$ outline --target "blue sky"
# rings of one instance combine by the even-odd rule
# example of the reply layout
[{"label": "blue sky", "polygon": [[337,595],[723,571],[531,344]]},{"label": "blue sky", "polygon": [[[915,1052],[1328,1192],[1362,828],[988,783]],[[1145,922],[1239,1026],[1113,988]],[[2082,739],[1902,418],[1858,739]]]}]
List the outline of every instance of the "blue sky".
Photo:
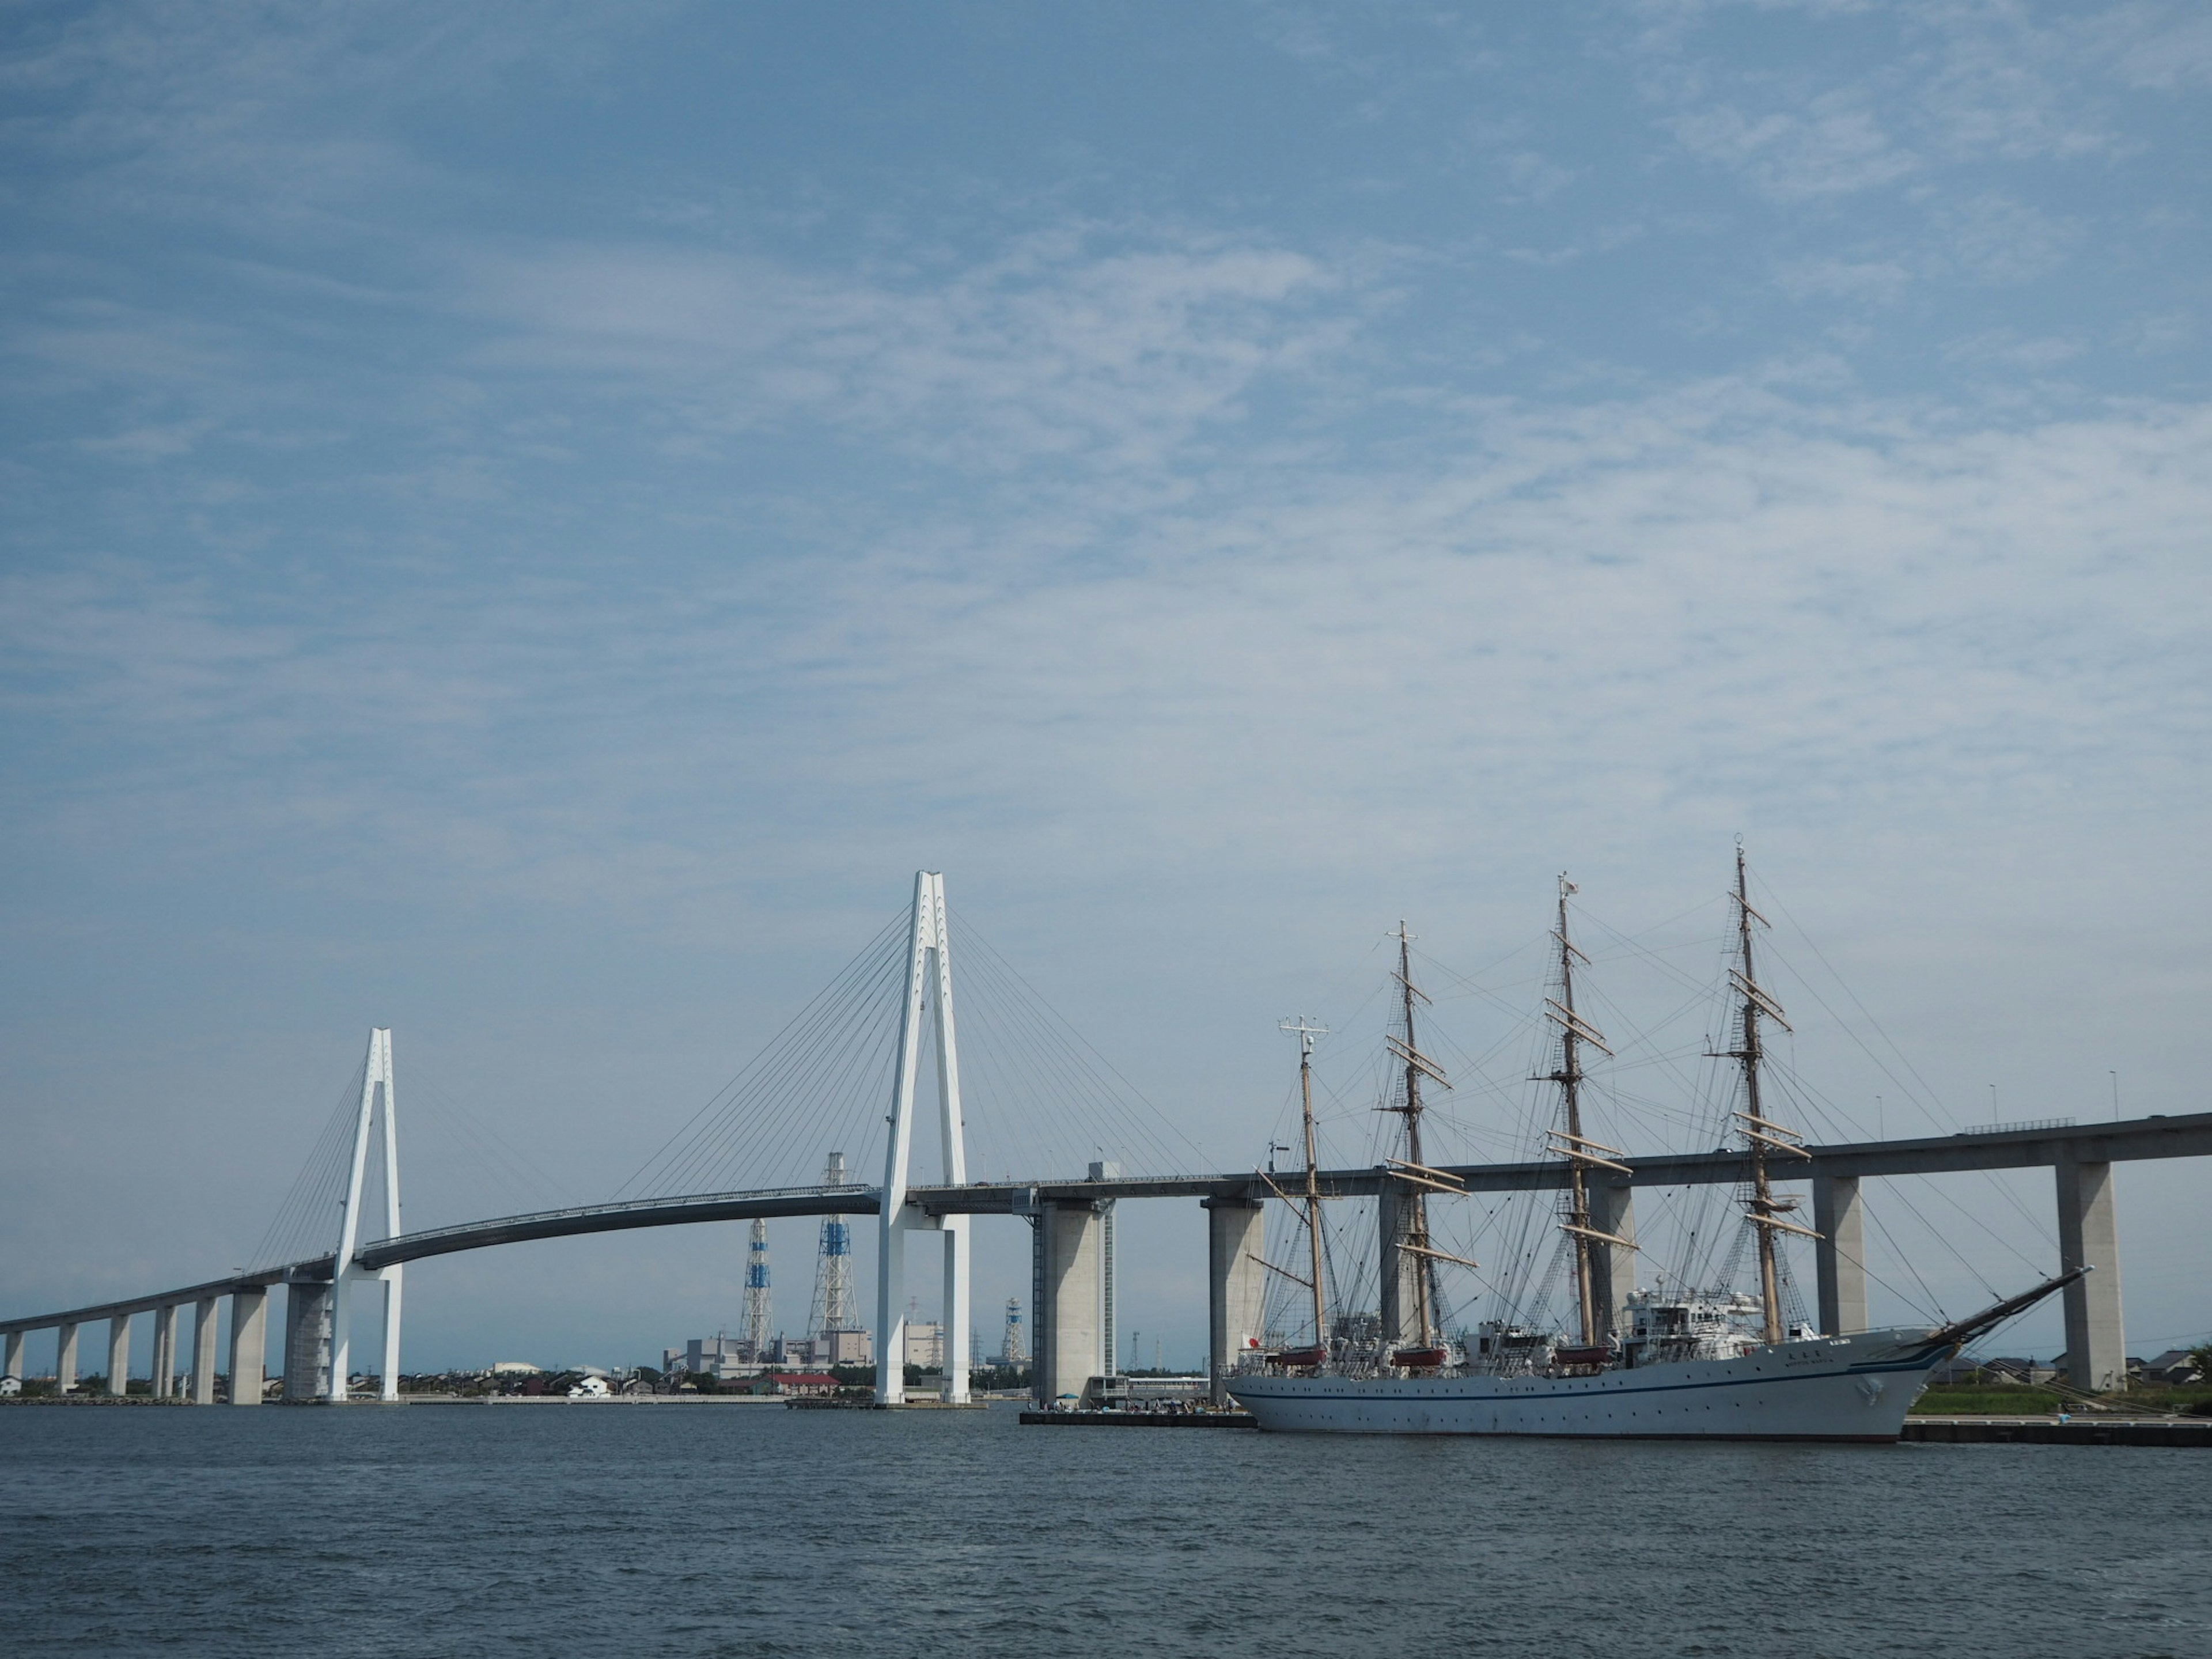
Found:
[{"label": "blue sky", "polygon": [[[1277,1121],[1293,1009],[1349,1018],[1400,915],[1463,972],[1540,935],[1553,874],[1574,868],[1592,914],[1632,934],[1711,901],[1741,832],[1766,880],[1928,1081],[1927,1124],[2075,1114],[2201,1108],[2206,913],[2207,121],[2212,22],[2190,5],[1631,4],[1571,8],[1218,5],[490,8],[30,5],[0,23],[0,311],[6,911],[0,1291],[38,1306],[204,1276],[252,1244],[375,1021],[418,1071],[588,1197],[632,1170],[876,929],[924,864],[1036,987],[1226,1165],[1251,1163]],[[499,1254],[423,1271],[410,1358],[631,1357],[735,1315],[736,1230]],[[2179,1335],[2212,1325],[2185,1264],[2201,1171],[2124,1172],[2130,1332]],[[1132,1269],[1133,1322],[1199,1341],[1194,1215],[1147,1220]],[[430,1096],[414,1115],[425,1209],[507,1196],[441,1143]],[[1847,1038],[1807,1029],[1804,1068],[1859,1108],[1887,1086]],[[1012,1236],[994,1243],[980,1304],[1026,1283]],[[2026,1232],[1959,1246],[1989,1273],[2018,1273]]]}]

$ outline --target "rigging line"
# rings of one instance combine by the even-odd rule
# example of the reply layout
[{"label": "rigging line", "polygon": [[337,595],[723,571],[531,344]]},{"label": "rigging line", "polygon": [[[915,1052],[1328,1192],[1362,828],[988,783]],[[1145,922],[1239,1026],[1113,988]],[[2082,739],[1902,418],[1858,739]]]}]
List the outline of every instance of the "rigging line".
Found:
[{"label": "rigging line", "polygon": [[496,1127],[450,1092],[417,1060],[410,1060],[410,1097],[426,1092],[439,1111],[410,1116],[413,1124],[430,1125],[439,1121],[441,1111],[447,1125],[459,1133],[461,1125],[471,1126],[495,1154],[506,1159],[532,1189],[553,1197],[562,1206],[577,1201],[559,1181],[521,1149],[496,1131]]},{"label": "rigging line", "polygon": [[[1600,932],[1620,945],[1620,954],[1601,953],[1595,961],[1636,960],[1684,988],[1693,989],[1702,994],[1707,988],[1705,981],[1666,959],[1663,952],[1647,947],[1631,937],[1620,933],[1601,919],[1578,910]],[[1700,939],[1668,948],[1679,951],[1710,949],[1710,940]]]},{"label": "rigging line", "polygon": [[[1389,937],[1387,933],[1377,938],[1363,957],[1353,963],[1326,992],[1308,1005],[1318,1009],[1326,1009],[1344,989],[1345,986],[1367,968],[1376,955],[1383,949]],[[1339,1020],[1339,1029],[1347,1028],[1373,1000],[1377,992],[1371,988],[1368,996],[1353,1012],[1351,1020]]]},{"label": "rigging line", "polygon": [[[516,1168],[500,1163],[504,1151],[484,1140],[462,1120],[427,1114],[417,1115],[410,1126],[417,1146],[452,1146],[458,1142],[461,1155],[431,1156],[431,1168],[441,1174],[449,1172],[466,1160],[477,1176],[492,1175],[499,1192],[490,1201],[508,1206],[513,1213],[563,1206],[570,1201],[564,1194],[549,1194],[531,1182],[519,1179]],[[424,1212],[424,1185],[419,1176],[414,1184],[409,1206],[419,1215]],[[484,1208],[481,1198],[463,1210]],[[438,1191],[434,1186],[428,1200],[434,1208]]]},{"label": "rigging line", "polygon": [[626,1184],[625,1190],[666,1195],[712,1185],[721,1170],[759,1157],[759,1146],[745,1146],[784,1109],[793,1079],[804,1079],[823,1051],[824,1033],[844,1030],[855,998],[867,994],[863,983],[842,988],[839,1000],[787,1041],[757,1055],[749,1077],[732,1095],[657,1154],[653,1163]]},{"label": "rigging line", "polygon": [[866,958],[857,958],[751,1060],[745,1072],[662,1152],[649,1171],[638,1177],[635,1185],[665,1193],[698,1182],[702,1170],[721,1166],[731,1159],[733,1144],[752,1133],[759,1121],[780,1110],[795,1079],[805,1077],[811,1059],[848,1033],[891,970],[896,927],[887,925]]},{"label": "rigging line", "polygon": [[[1512,946],[1487,963],[1465,974],[1426,951],[1413,951],[1455,989],[1446,995],[1462,994],[1489,997],[1496,994],[1492,988],[1477,981],[1511,961],[1541,946],[1541,941],[1531,939]],[[1524,978],[1508,981],[1500,988],[1511,989],[1538,981]]]},{"label": "rigging line", "polygon": [[[987,983],[1004,1000],[1002,1029],[1010,1047],[1022,1060],[1036,1091],[1071,1118],[1104,1118],[1115,1135],[1127,1139],[1121,1158],[1155,1158],[1169,1171],[1182,1166],[1179,1155],[1158,1138],[1151,1123],[1114,1092],[1067,1041],[1068,1026],[1047,1017],[1049,1011],[1021,993],[1028,988],[1007,963],[986,948],[976,959],[987,966]],[[1164,1120],[1155,1107],[1138,1097],[1152,1116]]]},{"label": "rigging line", "polygon": [[787,1170],[811,1169],[819,1147],[798,1148],[807,1135],[819,1136],[821,1113],[834,1113],[863,1092],[886,1103],[896,1071],[872,1087],[866,1080],[878,1075],[877,1054],[896,1040],[896,1011],[902,1006],[908,963],[903,946],[895,952],[887,947],[873,975],[855,981],[852,994],[761,1090],[753,1113],[763,1126],[764,1137],[748,1152],[738,1146],[736,1135],[724,1135],[714,1153],[723,1167],[746,1169],[763,1179]]},{"label": "rigging line", "polygon": [[301,1252],[303,1231],[316,1228],[316,1218],[325,1206],[335,1201],[345,1175],[339,1166],[356,1119],[359,1097],[365,1085],[366,1054],[319,1134],[292,1187],[256,1251],[258,1255],[275,1249],[288,1261]]},{"label": "rigging line", "polygon": [[789,1105],[793,1092],[811,1082],[824,1056],[840,1048],[872,1005],[881,999],[885,981],[896,970],[890,945],[880,935],[876,957],[843,975],[833,1001],[818,995],[803,1027],[794,1021],[749,1066],[749,1076],[710,1119],[690,1132],[681,1146],[665,1149],[650,1183],[654,1190],[665,1193],[699,1182],[704,1172],[744,1162],[737,1146],[764,1120],[772,1120]]},{"label": "rigging line", "polygon": [[1873,1206],[1868,1204],[1863,1194],[1861,1205],[1863,1213],[1872,1221],[1893,1255],[1902,1261],[1926,1299],[1924,1308],[1932,1308],[1940,1323],[1948,1322],[1948,1316],[1941,1299],[1928,1284],[1911,1253],[1906,1252]]},{"label": "rigging line", "polygon": [[[963,1097],[969,1133],[969,1152],[971,1171],[994,1172],[1009,1182],[1016,1179],[1018,1169],[1028,1174],[1045,1170],[1056,1161],[1039,1150],[1018,1104],[1018,1093],[988,1042],[981,1042],[963,1053]],[[975,1080],[974,1105],[967,1106],[970,1077]],[[979,1019],[970,1028],[988,1036]]]},{"label": "rigging line", "polygon": [[963,1069],[972,1060],[980,1089],[969,1109],[970,1121],[1026,1164],[1022,1178],[1036,1179],[1065,1174],[1073,1159],[1062,1119],[1085,1116],[1080,1104],[1072,1107],[1068,1085],[1048,1052],[1024,1023],[1018,999],[981,950],[955,949],[957,958],[965,964],[966,994],[960,1018],[972,1036],[963,1053]]},{"label": "rigging line", "polygon": [[1056,1054],[1024,1016],[1017,999],[1008,996],[1005,1007],[994,1006],[988,1018],[991,1050],[1005,1088],[1002,1117],[1021,1156],[1030,1161],[1026,1177],[1050,1179],[1083,1168],[1093,1152],[1117,1162],[1156,1159],[1164,1165],[1174,1162],[1153,1141],[1146,1127],[1091,1091],[1092,1080],[1071,1073],[1065,1056]]},{"label": "rigging line", "polygon": [[[1071,1121],[1086,1117],[1084,1093],[1072,1091],[1063,1069],[1024,1019],[1020,1000],[980,950],[969,967],[965,1021],[979,1041],[970,1047],[992,1081],[994,1092],[978,1100],[993,1127],[1000,1125],[1019,1155],[1032,1162],[1025,1178],[1050,1178],[1080,1163],[1079,1149],[1064,1139]],[[1120,1139],[1127,1130],[1116,1116],[1108,1139]],[[1140,1145],[1143,1138],[1131,1135],[1131,1143]]]},{"label": "rigging line", "polygon": [[739,1086],[764,1058],[774,1050],[783,1036],[811,1013],[817,1003],[830,994],[858,964],[874,957],[885,938],[911,915],[909,911],[895,915],[830,982],[788,1020],[755,1058],[692,1115],[631,1177],[617,1188],[613,1197],[619,1200],[655,1166],[665,1154],[682,1142],[696,1124],[714,1109],[718,1102]]},{"label": "rigging line", "polygon": [[255,1268],[276,1264],[270,1253],[281,1247],[286,1261],[298,1259],[292,1255],[303,1224],[312,1223],[316,1200],[334,1192],[336,1179],[329,1170],[334,1153],[353,1123],[368,1065],[366,1052],[362,1063],[355,1068],[351,1082],[313,1144],[307,1157],[249,1259]]},{"label": "rigging line", "polygon": [[829,1037],[796,1048],[771,1085],[748,1102],[744,1121],[730,1121],[686,1166],[691,1180],[732,1189],[804,1183],[816,1170],[826,1117],[833,1136],[850,1121],[854,1079],[864,1074],[885,1039],[880,1016],[872,1032],[864,1020],[872,1006],[880,1002],[893,975],[886,969],[873,985],[860,986]]},{"label": "rigging line", "polygon": [[[745,1093],[701,1135],[682,1168],[694,1180],[696,1171],[714,1170],[726,1182],[739,1178],[737,1172],[785,1171],[796,1139],[819,1122],[814,1109],[825,1104],[835,1111],[836,1080],[848,1073],[860,1056],[872,1052],[877,1036],[889,1025],[890,1006],[896,999],[904,971],[905,951],[894,929],[872,960],[851,974],[837,1001],[823,1006],[806,1030],[793,1034],[772,1064],[763,1066]],[[803,1164],[805,1172],[812,1170],[811,1152]]]},{"label": "rigging line", "polygon": [[[1998,1170],[1983,1170],[1972,1171],[1987,1187],[1995,1190],[2025,1223],[2040,1242],[2056,1247],[2056,1235],[2044,1219],[2026,1206]],[[1826,1104],[1829,1103],[1794,1073],[1778,1072],[1777,1076],[1793,1094],[1801,1087]],[[1839,1108],[1832,1121],[1841,1121],[1862,1139],[1864,1133]],[[1977,1224],[1994,1237],[2002,1238],[1986,1222],[1968,1213]],[[1808,1104],[1808,1115],[1821,1116],[1821,1112]],[[2023,1255],[2022,1260],[2033,1267],[2037,1264]]]},{"label": "rigging line", "polygon": [[[1186,1167],[1178,1153],[1159,1139],[1150,1123],[1102,1084],[1036,1011],[1012,1000],[1006,1030],[1007,1038],[1033,1080],[1033,1090],[1049,1108],[1049,1119],[1063,1134],[1075,1131],[1091,1140],[1102,1157],[1107,1154],[1109,1142],[1119,1143],[1112,1148],[1115,1160],[1127,1164],[1149,1161],[1163,1170],[1175,1171]],[[1076,1125],[1088,1121],[1088,1131],[1076,1131]],[[1076,1147],[1076,1162],[1083,1162],[1082,1148]]]},{"label": "rigging line", "polygon": [[[1771,904],[1789,922],[1793,933],[1804,942],[1814,957],[1829,973],[1836,983],[1905,1066],[1928,1097],[1928,1104],[1940,1110],[1940,1100],[1936,1091],[1917,1071],[1907,1054],[1888,1035],[1879,1021],[1864,1006],[1849,984],[1828,961],[1808,933],[1796,921],[1794,915],[1762,880],[1759,884],[1762,898]],[[1819,1001],[1818,995],[1800,974],[1797,978]],[[1954,1129],[1959,1126],[1946,1109],[1942,1115]],[[1879,1066],[1883,1063],[1869,1050],[1869,1056]],[[1905,1087],[1900,1080],[1898,1086]]]},{"label": "rigging line", "polygon": [[1209,1161],[1204,1151],[1187,1138],[1174,1122],[1141,1092],[1020,974],[965,917],[948,908],[948,917],[957,921],[963,933],[981,946],[984,954],[1004,969],[1041,1011],[1056,1022],[1062,1031],[1108,1071],[1137,1102],[1142,1104],[1175,1139],[1181,1141],[1198,1162],[1197,1167],[1204,1168]]}]

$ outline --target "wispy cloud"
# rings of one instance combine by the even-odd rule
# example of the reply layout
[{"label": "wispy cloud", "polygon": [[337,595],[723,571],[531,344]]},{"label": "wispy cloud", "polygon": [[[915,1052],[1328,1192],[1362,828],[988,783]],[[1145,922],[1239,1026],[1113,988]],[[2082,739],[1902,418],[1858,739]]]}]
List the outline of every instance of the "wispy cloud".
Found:
[{"label": "wispy cloud", "polygon": [[1782,200],[1796,200],[1859,191],[1895,182],[1915,171],[1919,164],[1911,152],[1896,144],[1875,115],[1847,94],[1825,94],[1803,113],[1777,112],[1751,117],[1728,105],[1694,110],[1671,118],[1674,135],[1692,152],[1744,174],[1760,190]]},{"label": "wispy cloud", "polygon": [[1261,376],[1315,368],[1352,337],[1345,316],[1317,314],[1307,302],[1337,289],[1339,278],[1310,257],[1286,250],[1206,240],[1095,252],[1086,234],[1073,229],[1039,234],[946,283],[901,285],[805,275],[769,263],[668,249],[556,252],[483,262],[472,286],[497,335],[479,355],[499,368],[627,378],[661,396],[676,385],[704,422],[741,426],[802,415],[867,429],[899,445],[969,462],[1077,453],[1119,465],[1158,459],[1206,422],[1235,416],[1239,399]]}]

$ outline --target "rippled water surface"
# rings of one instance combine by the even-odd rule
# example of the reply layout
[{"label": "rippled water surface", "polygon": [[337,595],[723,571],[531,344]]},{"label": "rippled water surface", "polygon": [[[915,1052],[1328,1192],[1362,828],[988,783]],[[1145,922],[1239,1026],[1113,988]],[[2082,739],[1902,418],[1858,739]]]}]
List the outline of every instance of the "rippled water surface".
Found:
[{"label": "rippled water surface", "polygon": [[1022,1429],[1012,1413],[801,1413],[750,1405],[550,1406],[318,1409],[0,1407],[0,1649],[15,1653],[423,1654],[1178,1655],[1510,1653],[1537,1659],[1687,1655],[2212,1656],[2212,1453],[2125,1449],[1907,1446],[1887,1449],[1288,1437],[1236,1431]]}]

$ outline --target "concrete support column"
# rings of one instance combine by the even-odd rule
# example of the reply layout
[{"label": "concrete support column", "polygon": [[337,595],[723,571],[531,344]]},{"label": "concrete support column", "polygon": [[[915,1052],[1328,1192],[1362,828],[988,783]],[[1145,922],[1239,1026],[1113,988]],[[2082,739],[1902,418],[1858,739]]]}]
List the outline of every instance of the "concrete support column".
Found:
[{"label": "concrete support column", "polygon": [[1427,1270],[1424,1259],[1399,1248],[1411,1235],[1415,1212],[1417,1193],[1400,1182],[1384,1182],[1377,1200],[1380,1330],[1383,1341],[1392,1344],[1419,1341],[1419,1276]]},{"label": "concrete support column", "polygon": [[[393,1264],[380,1272],[385,1291],[385,1322],[380,1398],[386,1402],[396,1402],[399,1400],[400,1348],[404,1271],[404,1264]],[[963,1400],[965,1396],[965,1370],[962,1374]]]},{"label": "concrete support column", "polygon": [[1614,1235],[1626,1243],[1615,1245],[1591,1240],[1592,1299],[1601,1339],[1625,1327],[1626,1296],[1637,1286],[1637,1251],[1632,1186],[1594,1182],[1588,1190],[1593,1230]]},{"label": "concrete support column", "polygon": [[329,1390],[331,1374],[334,1298],[336,1288],[331,1282],[296,1280],[288,1283],[283,1398],[288,1405],[320,1401]]},{"label": "concrete support column", "polygon": [[1265,1215],[1262,1200],[1245,1198],[1210,1198],[1200,1200],[1208,1218],[1209,1372],[1211,1398],[1217,1406],[1228,1402],[1227,1382],[1244,1353],[1253,1350],[1263,1337],[1265,1272],[1258,1258],[1263,1257]]},{"label": "concrete support column", "polygon": [[2126,1376],[2114,1186],[2110,1163],[2079,1163],[2063,1158],[2056,1168],[2061,1262],[2063,1268],[2086,1265],[2094,1270],[2062,1291],[2067,1344],[2067,1376],[2073,1388],[2096,1394],[2124,1389]]},{"label": "concrete support column", "polygon": [[111,1395],[119,1397],[126,1394],[131,1362],[131,1315],[116,1315],[109,1320],[108,1364],[106,1391]]},{"label": "concrete support column", "polygon": [[1093,1206],[1087,1201],[1065,1204],[1048,1202],[1041,1206],[1032,1249],[1035,1312],[1033,1393],[1040,1404],[1048,1404],[1064,1395],[1080,1396],[1091,1377],[1103,1374],[1103,1283],[1101,1219]]},{"label": "concrete support column", "polygon": [[1869,1329],[1864,1248],[1864,1218],[1858,1177],[1815,1176],[1813,1184],[1814,1227],[1822,1237],[1814,1243],[1820,1329],[1826,1335],[1847,1335]]},{"label": "concrete support column", "polygon": [[25,1334],[18,1330],[6,1333],[4,1371],[0,1374],[21,1382],[25,1374],[23,1353]]},{"label": "concrete support column", "polygon": [[266,1290],[262,1286],[236,1289],[232,1294],[231,1334],[228,1371],[230,1403],[236,1406],[258,1406],[263,1402],[266,1357]]},{"label": "concrete support column", "polygon": [[79,1327],[72,1322],[58,1325],[56,1370],[58,1392],[64,1395],[76,1385],[77,1378]]},{"label": "concrete support column", "polygon": [[970,1266],[970,1217],[950,1214],[942,1219],[944,1276],[941,1311],[944,1348],[941,1400],[954,1405],[969,1402]]},{"label": "concrete support column", "polygon": [[156,1399],[169,1398],[173,1391],[177,1365],[178,1304],[164,1304],[155,1310],[151,1394]]},{"label": "concrete support column", "polygon": [[196,1304],[188,1398],[195,1405],[212,1405],[217,1352],[219,1299],[211,1297],[201,1298]]}]

